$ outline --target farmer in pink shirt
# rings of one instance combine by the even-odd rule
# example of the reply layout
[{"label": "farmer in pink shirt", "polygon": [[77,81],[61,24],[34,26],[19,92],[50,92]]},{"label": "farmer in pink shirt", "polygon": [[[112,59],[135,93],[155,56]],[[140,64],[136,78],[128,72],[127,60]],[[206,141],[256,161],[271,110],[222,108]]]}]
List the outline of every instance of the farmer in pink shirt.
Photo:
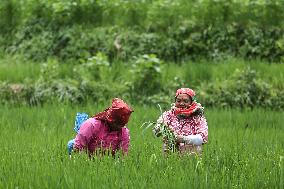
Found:
[{"label": "farmer in pink shirt", "polygon": [[114,156],[117,151],[121,150],[124,155],[128,153],[129,144],[130,138],[129,129],[125,127],[128,122],[130,116],[133,111],[124,101],[118,98],[112,100],[112,105],[104,111],[99,113],[88,119],[82,123],[74,141],[73,148],[74,151],[86,151],[90,155],[112,155]]},{"label": "farmer in pink shirt", "polygon": [[154,128],[153,127],[153,132],[157,137],[162,136],[164,141],[163,148],[164,152],[177,151],[183,154],[185,153],[190,154],[201,154],[201,149],[203,144],[207,143],[208,139],[208,128],[206,119],[204,116],[203,108],[200,103],[197,103],[195,97],[195,93],[192,89],[186,88],[181,88],[176,91],[175,102],[170,110],[163,113],[159,118]]}]

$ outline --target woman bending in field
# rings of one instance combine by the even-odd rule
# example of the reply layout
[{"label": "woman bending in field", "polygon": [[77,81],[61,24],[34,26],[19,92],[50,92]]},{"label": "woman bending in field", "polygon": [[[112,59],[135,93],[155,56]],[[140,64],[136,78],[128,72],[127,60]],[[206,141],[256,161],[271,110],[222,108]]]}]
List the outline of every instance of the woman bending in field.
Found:
[{"label": "woman bending in field", "polygon": [[122,99],[114,98],[111,106],[102,112],[99,113],[88,119],[82,123],[75,138],[68,143],[69,152],[70,158],[71,156],[72,148],[74,152],[81,151],[86,151],[90,155],[112,155],[114,156],[117,151],[122,150],[123,155],[127,154],[129,146],[130,136],[128,128],[124,126],[128,123],[128,121],[130,116],[133,111]]},{"label": "woman bending in field", "polygon": [[163,148],[164,152],[177,151],[183,154],[201,154],[201,149],[203,144],[207,143],[208,139],[208,128],[206,119],[203,113],[204,108],[200,104],[196,102],[195,97],[195,93],[192,89],[186,88],[181,88],[176,91],[175,100],[173,107],[168,111],[164,112],[159,118],[154,128],[153,129],[153,133],[157,136],[163,136],[163,142],[164,140]]}]

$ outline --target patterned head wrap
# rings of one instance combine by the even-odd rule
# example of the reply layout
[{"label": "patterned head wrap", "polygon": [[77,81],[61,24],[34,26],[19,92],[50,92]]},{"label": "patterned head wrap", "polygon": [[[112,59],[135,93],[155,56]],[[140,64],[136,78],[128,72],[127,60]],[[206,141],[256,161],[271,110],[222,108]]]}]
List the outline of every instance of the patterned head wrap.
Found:
[{"label": "patterned head wrap", "polygon": [[177,90],[176,93],[175,97],[176,99],[178,95],[182,94],[186,94],[191,97],[192,100],[194,100],[195,95],[195,91],[189,88],[181,88]]},{"label": "patterned head wrap", "polygon": [[181,118],[185,118],[190,116],[194,113],[203,113],[204,109],[201,104],[196,102],[195,93],[195,91],[189,88],[181,88],[176,91],[175,99],[178,95],[182,94],[186,94],[191,97],[192,101],[192,102],[189,108],[180,108],[174,107],[173,110],[175,115]]},{"label": "patterned head wrap", "polygon": [[99,113],[93,116],[94,118],[105,121],[111,124],[113,123],[116,124],[123,126],[127,124],[130,116],[133,111],[124,101],[118,98],[114,98],[112,101],[112,102],[111,106],[102,112]]}]

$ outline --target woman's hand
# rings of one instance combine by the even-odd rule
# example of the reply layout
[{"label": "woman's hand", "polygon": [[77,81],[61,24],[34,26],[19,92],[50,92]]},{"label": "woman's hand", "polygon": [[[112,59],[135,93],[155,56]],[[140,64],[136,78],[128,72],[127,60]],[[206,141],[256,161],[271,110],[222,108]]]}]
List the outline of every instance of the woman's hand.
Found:
[{"label": "woman's hand", "polygon": [[179,143],[184,143],[184,140],[182,135],[177,135],[177,137],[176,142]]}]

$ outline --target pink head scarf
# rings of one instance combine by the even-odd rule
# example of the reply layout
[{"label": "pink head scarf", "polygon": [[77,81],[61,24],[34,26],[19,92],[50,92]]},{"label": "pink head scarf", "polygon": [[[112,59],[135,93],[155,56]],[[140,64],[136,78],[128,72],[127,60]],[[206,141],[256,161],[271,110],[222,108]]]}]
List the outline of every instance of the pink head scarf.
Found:
[{"label": "pink head scarf", "polygon": [[175,99],[178,95],[182,94],[186,94],[189,95],[193,100],[193,98],[195,95],[195,91],[189,88],[181,88],[176,91]]}]

